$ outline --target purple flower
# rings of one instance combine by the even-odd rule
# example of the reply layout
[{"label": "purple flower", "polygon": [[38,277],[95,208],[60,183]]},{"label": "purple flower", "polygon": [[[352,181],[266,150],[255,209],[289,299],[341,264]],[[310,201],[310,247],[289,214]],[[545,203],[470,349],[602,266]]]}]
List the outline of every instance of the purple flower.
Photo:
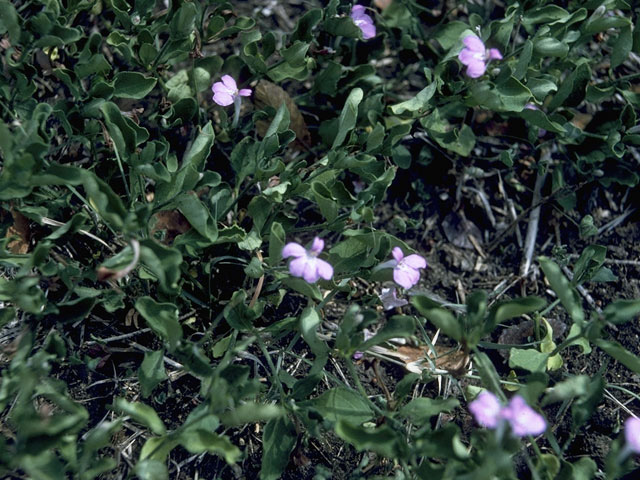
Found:
[{"label": "purple flower", "polygon": [[488,65],[492,59],[496,59],[500,60],[503,58],[500,52],[496,48],[487,49],[481,39],[475,35],[468,35],[462,40],[465,46],[458,55],[459,60],[467,67],[466,74],[472,78],[478,78],[484,74]]},{"label": "purple flower", "polygon": [[524,109],[533,110],[540,110],[538,106],[533,103],[527,103],[524,107]]},{"label": "purple flower", "polygon": [[640,453],[640,419],[634,417],[630,417],[625,421],[624,430],[624,434],[626,445],[628,449],[635,453]]},{"label": "purple flower", "polygon": [[310,250],[306,250],[302,245],[292,242],[285,245],[282,252],[283,258],[294,257],[289,266],[289,270],[290,274],[296,277],[301,277],[309,283],[314,283],[321,278],[329,281],[333,275],[333,267],[327,262],[318,258],[324,247],[324,241],[315,236]]},{"label": "purple flower", "polygon": [[[521,396],[517,395],[512,398],[507,406],[503,407],[497,397],[492,393],[485,390],[479,394],[477,398],[469,404],[469,409],[478,423],[484,427],[494,429],[498,427],[501,421],[507,421],[509,424],[514,435],[521,437],[529,435],[538,435],[544,432],[547,426],[544,417],[531,408]],[[638,445],[640,449],[640,430],[638,430]]]},{"label": "purple flower", "polygon": [[382,288],[381,293],[379,296],[380,300],[382,301],[384,310],[390,310],[394,308],[403,306],[408,304],[408,301],[404,299],[400,299],[397,297],[396,288]]},{"label": "purple flower", "polygon": [[365,13],[365,7],[357,4],[352,7],[351,13],[351,17],[356,26],[360,28],[362,35],[365,40],[375,37],[376,33],[376,28],[371,17]]},{"label": "purple flower", "polygon": [[514,434],[520,437],[531,435],[538,435],[542,433],[546,430],[546,422],[543,417],[529,406],[521,396],[517,395],[512,397],[508,405],[501,410],[501,417],[506,419],[509,423]]},{"label": "purple flower", "polygon": [[478,424],[484,427],[493,429],[497,427],[501,417],[502,405],[496,396],[492,393],[484,389],[469,405],[469,409],[473,415]]},{"label": "purple flower", "polygon": [[225,75],[220,79],[223,81],[214,83],[211,90],[214,92],[213,101],[219,105],[226,106],[233,104],[236,98],[240,96],[250,96],[252,91],[249,89],[242,89],[238,90],[236,82],[230,75]]},{"label": "purple flower", "polygon": [[389,266],[393,266],[393,277],[395,282],[403,288],[408,289],[417,284],[420,277],[420,269],[426,268],[427,264],[426,260],[422,257],[416,254],[412,254],[405,257],[403,251],[398,247],[394,247],[392,251],[392,255],[395,259],[388,262]]}]

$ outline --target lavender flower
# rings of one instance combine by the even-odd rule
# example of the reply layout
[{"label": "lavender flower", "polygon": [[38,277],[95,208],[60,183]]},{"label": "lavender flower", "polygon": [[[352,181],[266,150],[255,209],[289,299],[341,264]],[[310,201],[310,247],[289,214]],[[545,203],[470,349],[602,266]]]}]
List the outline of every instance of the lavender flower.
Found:
[{"label": "lavender flower", "polygon": [[393,267],[393,277],[395,282],[402,287],[408,289],[417,284],[420,277],[420,269],[426,268],[427,264],[426,260],[422,257],[416,254],[412,254],[405,257],[403,251],[398,247],[394,247],[392,251],[392,255],[394,259],[383,263],[377,268],[382,268]]},{"label": "lavender flower", "polygon": [[362,35],[365,40],[375,37],[376,33],[376,28],[371,17],[365,13],[365,7],[357,4],[352,7],[350,18],[351,17],[356,26],[360,28]]},{"label": "lavender flower", "polygon": [[538,435],[544,432],[546,428],[546,422],[543,417],[529,406],[521,396],[517,395],[512,397],[509,403],[501,412],[501,417],[505,419],[510,423],[513,433],[517,436],[521,437],[529,435]]},{"label": "lavender flower", "polygon": [[220,79],[223,81],[214,83],[211,90],[214,92],[213,101],[219,105],[226,106],[233,104],[236,99],[241,96],[250,96],[252,92],[251,89],[242,89],[238,90],[236,82],[230,75],[225,75]]},{"label": "lavender flower", "polygon": [[381,293],[379,296],[380,300],[382,301],[384,310],[390,310],[394,308],[403,306],[408,304],[408,301],[404,299],[400,299],[397,297],[396,288],[382,288]]},{"label": "lavender flower", "polygon": [[478,78],[484,74],[488,65],[492,59],[500,60],[503,58],[500,52],[496,48],[487,49],[481,39],[475,35],[468,35],[462,40],[465,46],[458,55],[459,60],[467,67],[466,74],[472,78]]},{"label": "lavender flower", "polygon": [[469,409],[473,415],[478,424],[484,427],[493,429],[497,427],[500,420],[500,414],[502,409],[502,405],[496,396],[492,393],[484,389],[469,405]]},{"label": "lavender flower", "polygon": [[328,280],[332,278],[333,274],[333,267],[327,262],[318,258],[324,247],[324,241],[315,236],[310,250],[306,250],[302,245],[292,242],[285,245],[282,252],[283,258],[294,257],[289,266],[289,270],[290,274],[296,277],[301,277],[309,283],[314,283],[321,278]]},{"label": "lavender flower", "polygon": [[624,435],[626,443],[626,448],[635,454],[640,453],[640,419],[634,417],[630,417],[625,421],[624,428]]},{"label": "lavender flower", "polygon": [[[485,390],[479,394],[477,398],[469,404],[469,409],[478,423],[484,427],[494,429],[498,428],[501,422],[506,421],[508,422],[514,435],[521,437],[529,435],[538,435],[544,432],[547,426],[544,417],[531,408],[521,396],[517,395],[512,398],[507,406],[503,407],[497,397],[492,393]],[[640,448],[640,436],[638,442]]]}]

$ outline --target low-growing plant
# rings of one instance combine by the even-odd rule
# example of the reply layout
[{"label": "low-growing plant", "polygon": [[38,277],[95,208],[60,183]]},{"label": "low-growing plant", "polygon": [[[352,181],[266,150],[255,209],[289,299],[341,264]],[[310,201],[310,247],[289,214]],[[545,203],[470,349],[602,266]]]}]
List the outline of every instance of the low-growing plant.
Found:
[{"label": "low-growing plant", "polygon": [[[596,226],[595,209],[579,204],[588,189],[608,199],[620,193],[618,225],[634,214],[638,180],[637,149],[638,5],[620,0],[551,3],[544,0],[460,3],[393,0],[366,2],[260,2],[120,0],[0,0],[0,224],[0,345],[0,472],[8,477],[44,479],[133,477],[155,479],[202,475],[212,478],[329,478],[337,461],[345,478],[619,478],[633,470],[640,447],[640,428],[632,410],[610,393],[615,388],[637,404],[637,388],[607,381],[605,362],[587,375],[565,364],[575,357],[618,364],[640,375],[640,359],[613,334],[639,318],[640,300],[593,300],[586,287],[620,280],[608,266],[603,235],[614,226]],[[432,291],[440,274],[428,264],[442,252],[425,241],[434,231],[439,222],[447,244],[479,254],[472,272],[483,272],[481,263],[518,237],[523,250],[521,266],[489,293],[477,287]],[[624,411],[606,433],[611,442],[596,460],[569,452],[605,401],[613,398]],[[576,230],[575,259],[561,244],[559,226],[551,259],[537,237],[541,206],[549,205]],[[484,211],[492,227],[483,233],[469,218],[474,210]],[[522,242],[518,222],[528,220],[527,238]],[[495,211],[509,219],[510,225],[497,225]],[[491,182],[491,196],[480,187],[480,178]],[[507,207],[492,208],[499,197]]]}]

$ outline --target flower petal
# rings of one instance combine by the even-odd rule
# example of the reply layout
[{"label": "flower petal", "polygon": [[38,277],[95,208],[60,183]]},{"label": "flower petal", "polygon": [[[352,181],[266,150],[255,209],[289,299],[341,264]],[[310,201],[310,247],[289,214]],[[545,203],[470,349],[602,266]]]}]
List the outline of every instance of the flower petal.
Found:
[{"label": "flower petal", "polygon": [[304,273],[307,268],[309,259],[306,255],[297,258],[291,261],[289,265],[289,270],[290,274],[296,277],[303,277]]},{"label": "flower petal", "polygon": [[317,274],[322,278],[326,280],[330,280],[334,273],[333,268],[329,263],[321,259],[316,259],[316,264]]},{"label": "flower petal", "polygon": [[319,254],[324,248],[324,241],[318,237],[315,237],[314,239],[311,247],[311,251],[317,254]]},{"label": "flower petal", "polygon": [[503,57],[499,50],[495,48],[492,48],[488,50],[488,58],[496,60],[501,60],[504,58]]},{"label": "flower petal", "polygon": [[481,53],[475,52],[466,48],[461,50],[457,58],[465,65],[469,65],[476,62],[480,62],[484,63],[483,56]]},{"label": "flower petal", "polygon": [[402,251],[399,247],[394,247],[392,250],[392,255],[397,262],[400,262],[404,257],[404,255]]},{"label": "flower petal", "polygon": [[463,44],[470,50],[484,54],[485,50],[485,46],[481,39],[475,35],[467,35],[463,40]]},{"label": "flower petal", "polygon": [[517,436],[538,435],[544,432],[547,426],[544,417],[531,408],[521,396],[515,395],[511,400],[507,406],[501,411],[501,416],[509,421],[513,433]]},{"label": "flower petal", "polygon": [[357,24],[361,30],[362,31],[363,39],[367,40],[376,36],[376,29],[375,25],[371,22],[364,21],[360,24]]},{"label": "flower petal", "polygon": [[297,258],[299,257],[306,256],[307,252],[303,246],[295,242],[290,242],[283,247],[282,254],[283,258],[287,258],[292,256]]},{"label": "flower petal", "polygon": [[234,92],[221,82],[215,82],[212,87],[212,91],[215,93],[224,93],[230,95],[232,95]]},{"label": "flower petal", "polygon": [[403,259],[403,263],[408,266],[414,269],[419,269],[426,268],[427,264],[426,260],[421,256],[416,254],[412,254],[407,256]]},{"label": "flower petal", "polygon": [[225,86],[234,92],[234,93],[237,92],[237,85],[235,80],[229,75],[223,75],[221,79]]},{"label": "flower petal", "polygon": [[306,263],[303,273],[303,279],[309,283],[314,283],[319,280],[320,276],[318,272],[318,259],[312,257],[308,257]]},{"label": "flower petal", "polygon": [[251,95],[252,91],[251,89],[240,89],[238,93],[240,96],[244,96],[247,97]]},{"label": "flower petal", "polygon": [[393,277],[395,282],[399,285],[406,289],[409,289],[418,283],[420,276],[419,271],[405,265],[400,264],[393,270]]},{"label": "flower petal", "polygon": [[627,446],[635,453],[640,453],[640,419],[634,417],[630,417],[625,421],[624,428],[624,435]]},{"label": "flower petal", "polygon": [[213,101],[219,105],[223,106],[227,106],[233,104],[234,101],[232,96],[227,93],[221,92],[216,92],[213,97]]},{"label": "flower petal", "polygon": [[362,5],[357,4],[353,6],[351,12],[351,17],[363,15],[365,11],[365,7]]},{"label": "flower petal", "polygon": [[482,426],[488,428],[496,428],[500,419],[500,414],[502,407],[496,395],[484,389],[469,405],[469,409],[473,415],[477,423]]},{"label": "flower petal", "polygon": [[485,63],[481,61],[478,61],[467,65],[466,75],[472,78],[477,78],[481,76],[485,73],[486,69]]}]

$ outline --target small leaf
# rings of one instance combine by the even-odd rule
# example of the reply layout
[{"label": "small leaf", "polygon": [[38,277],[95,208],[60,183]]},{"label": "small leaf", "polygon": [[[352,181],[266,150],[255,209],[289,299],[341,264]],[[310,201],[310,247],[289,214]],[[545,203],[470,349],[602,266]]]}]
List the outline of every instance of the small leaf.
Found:
[{"label": "small leaf", "polygon": [[459,322],[457,318],[447,310],[441,308],[435,307],[433,303],[428,297],[420,295],[416,295],[412,297],[411,302],[421,314],[439,328],[441,329],[442,333],[452,338],[452,339],[460,341],[462,338],[462,330]]},{"label": "small leaf", "polygon": [[612,357],[636,373],[640,373],[640,358],[630,352],[617,342],[598,338],[592,342]]},{"label": "small leaf", "polygon": [[339,420],[335,426],[335,430],[338,436],[355,447],[359,451],[370,450],[390,459],[394,459],[398,457],[402,449],[401,445],[404,440],[401,440],[396,432],[389,427],[385,425],[380,426],[376,428],[367,428],[354,425],[345,420]]},{"label": "small leaf", "polygon": [[158,335],[168,342],[170,350],[174,350],[177,344],[182,338],[182,328],[178,320],[178,311],[175,305],[171,303],[158,303],[150,297],[146,296],[139,298],[136,302],[135,307],[145,319],[152,330]]},{"label": "small leaf", "polygon": [[260,474],[260,480],[275,480],[279,479],[285,470],[289,462],[289,458],[296,444],[297,438],[296,430],[290,419],[285,416],[270,420],[265,426],[262,439],[263,447],[263,451]]},{"label": "small leaf", "polygon": [[542,269],[552,288],[557,295],[563,305],[567,310],[573,321],[579,325],[584,324],[584,314],[579,296],[562,272],[559,266],[549,259],[545,257],[540,257],[539,261]]},{"label": "small leaf", "polygon": [[155,87],[157,80],[153,78],[146,78],[143,74],[136,72],[120,72],[115,75],[114,82],[114,96],[121,98],[140,99],[144,98]]},{"label": "small leaf", "polygon": [[141,480],[169,480],[169,474],[165,463],[157,460],[147,459],[137,463],[134,470],[137,477]]},{"label": "small leaf", "polygon": [[180,434],[179,441],[182,446],[192,454],[198,454],[206,452],[222,456],[228,464],[235,464],[240,458],[242,454],[240,450],[225,436],[221,435],[202,429],[188,429]]},{"label": "small leaf", "polygon": [[413,98],[395,105],[390,106],[391,111],[396,115],[402,114],[407,111],[410,112],[423,111],[428,108],[429,102],[435,93],[436,89],[436,82],[432,82],[431,84],[423,89]]},{"label": "small leaf", "polygon": [[400,409],[399,413],[404,416],[409,418],[417,423],[424,424],[430,420],[430,418],[443,412],[450,412],[459,406],[459,401],[455,398],[451,397],[446,399],[438,398],[435,399],[423,397],[419,397],[414,399]]},{"label": "small leaf", "polygon": [[324,354],[328,349],[327,345],[317,337],[316,331],[318,326],[321,324],[321,319],[314,307],[307,307],[300,316],[299,324],[302,336],[309,346],[314,354],[319,355]]},{"label": "small leaf", "polygon": [[164,351],[160,350],[159,351],[145,352],[144,359],[138,371],[138,376],[141,387],[141,395],[145,398],[149,396],[157,385],[168,378],[164,366]]},{"label": "small leaf", "polygon": [[154,433],[158,435],[163,435],[167,432],[164,424],[156,412],[153,408],[145,404],[137,402],[130,402],[121,397],[116,397],[113,404],[113,409],[117,412],[127,415],[137,422],[149,428]]},{"label": "small leaf", "polygon": [[314,408],[318,410],[325,419],[332,422],[336,422],[342,419],[356,424],[360,424],[369,420],[373,417],[373,413],[368,403],[362,397],[359,393],[349,389],[341,387],[337,387],[327,391],[311,402]]},{"label": "small leaf", "polygon": [[547,353],[542,353],[534,349],[521,349],[511,348],[509,358],[509,367],[514,368],[520,368],[532,372],[545,372],[546,367],[549,356]]},{"label": "small leaf", "polygon": [[348,97],[338,120],[338,132],[333,142],[332,149],[336,149],[337,147],[341,146],[346,138],[348,133],[355,127],[358,113],[358,106],[362,100],[364,94],[362,89],[358,88],[354,88],[350,93]]},{"label": "small leaf", "polygon": [[640,299],[634,300],[617,300],[609,304],[603,311],[605,320],[614,324],[622,324],[630,321],[640,315]]}]

